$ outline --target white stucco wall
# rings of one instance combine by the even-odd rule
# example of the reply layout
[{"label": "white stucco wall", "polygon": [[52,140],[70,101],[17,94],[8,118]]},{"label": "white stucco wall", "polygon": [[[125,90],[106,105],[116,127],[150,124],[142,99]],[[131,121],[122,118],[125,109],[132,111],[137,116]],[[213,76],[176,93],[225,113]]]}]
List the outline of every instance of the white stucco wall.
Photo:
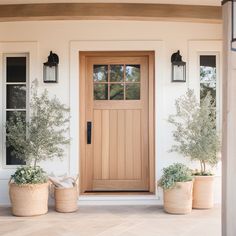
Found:
[{"label": "white stucco wall", "polygon": [[[40,89],[47,88],[51,94],[59,97],[61,101],[68,105],[77,104],[78,101],[73,102],[73,98],[70,96],[72,92],[76,94],[76,90],[71,87],[72,69],[75,77],[74,69],[78,64],[77,58],[71,57],[72,49],[74,43],[80,47],[80,40],[85,49],[86,42],[93,41],[105,45],[109,42],[117,42],[117,46],[120,42],[125,46],[130,41],[141,41],[135,49],[144,51],[149,43],[153,45],[157,44],[157,48],[161,48],[161,53],[156,52],[156,57],[158,57],[158,63],[156,63],[156,78],[156,94],[156,171],[157,179],[161,174],[161,169],[166,166],[174,162],[183,162],[195,168],[196,163],[191,163],[185,158],[181,157],[175,153],[167,153],[172,143],[171,127],[166,121],[168,115],[174,112],[174,103],[175,99],[184,93],[188,87],[199,89],[196,58],[198,52],[213,52],[219,55],[219,73],[220,75],[221,53],[221,41],[222,36],[221,25],[214,24],[168,22],[110,21],[58,21],[56,22],[16,22],[0,23],[0,54],[6,51],[5,44],[9,48],[9,52],[13,52],[10,45],[25,42],[26,48],[29,41],[33,46],[34,55],[31,67],[31,81],[38,77]],[[64,160],[60,161],[56,160],[52,162],[42,163],[42,167],[49,173],[62,174],[70,171],[72,165],[78,167],[79,155],[76,151],[76,148],[72,149],[67,148]],[[42,79],[42,64],[46,61],[50,50],[58,54],[60,58],[59,71],[59,84],[43,84]],[[187,83],[171,83],[171,69],[170,58],[173,52],[180,50],[184,60],[187,62]],[[3,166],[2,152],[0,155],[0,204],[9,204],[7,185],[7,180],[14,169],[8,169]],[[220,177],[217,177],[216,183],[215,198],[216,203],[220,203]],[[143,198],[135,197],[135,204],[141,199],[147,201],[159,202],[159,192],[156,196]],[[78,141],[79,133],[77,137],[73,136],[73,140],[74,146]],[[86,198],[81,198],[81,204],[87,200],[95,200],[92,198]],[[215,173],[220,176],[220,167]],[[2,111],[0,114],[0,122],[2,125]],[[97,200],[102,200],[103,198],[97,196]],[[122,46],[118,46],[119,50],[122,50]],[[73,172],[77,169],[73,167]],[[158,65],[162,67],[158,69]]]}]

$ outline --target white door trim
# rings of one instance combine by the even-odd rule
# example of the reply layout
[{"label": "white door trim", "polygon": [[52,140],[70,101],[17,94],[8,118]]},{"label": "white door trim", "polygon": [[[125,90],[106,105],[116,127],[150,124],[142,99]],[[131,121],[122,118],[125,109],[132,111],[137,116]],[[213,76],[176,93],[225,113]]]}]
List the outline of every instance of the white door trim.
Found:
[{"label": "white door trim", "polygon": [[[78,174],[79,168],[79,52],[82,51],[154,51],[155,53],[155,98],[155,109],[156,113],[155,120],[155,129],[158,130],[161,125],[162,120],[163,122],[162,114],[158,112],[159,108],[163,102],[162,89],[161,83],[163,83],[164,73],[163,66],[164,60],[164,43],[162,40],[148,41],[90,41],[71,41],[70,44],[70,107],[71,111],[70,132],[71,141],[70,150],[69,170],[71,175],[75,175]],[[156,146],[155,160],[157,159],[158,153],[160,149],[161,142],[158,141],[161,140],[161,135],[155,133],[155,148]],[[96,197],[84,196],[78,199],[83,200],[93,199],[102,200],[106,199],[106,197],[100,196]],[[136,197],[124,196],[119,198],[119,200],[130,200]],[[150,199],[150,196],[140,196],[142,200]],[[159,199],[157,190],[154,199]],[[157,173],[155,173],[155,180],[157,180]]]}]

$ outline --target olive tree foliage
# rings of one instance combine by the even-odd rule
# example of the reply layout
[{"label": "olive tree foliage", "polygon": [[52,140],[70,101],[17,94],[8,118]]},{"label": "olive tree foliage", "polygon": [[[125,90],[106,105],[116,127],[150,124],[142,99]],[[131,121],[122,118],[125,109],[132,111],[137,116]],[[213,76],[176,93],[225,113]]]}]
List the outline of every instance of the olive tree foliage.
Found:
[{"label": "olive tree foliage", "polygon": [[205,175],[208,173],[206,169],[206,165],[214,166],[218,163],[219,159],[218,154],[220,150],[220,141],[219,136],[216,129],[216,117],[215,102],[209,92],[204,98],[203,98],[200,105],[197,100],[193,90],[189,89],[186,94],[177,99],[175,105],[176,109],[176,113],[174,115],[170,115],[168,120],[175,128],[173,132],[173,135],[175,143],[172,147],[170,151],[173,152],[178,152],[184,156],[189,157],[193,160],[196,160],[200,162],[201,171],[200,174]]},{"label": "olive tree foliage", "polygon": [[27,165],[32,165],[36,168],[37,163],[44,160],[58,158],[62,158],[64,154],[63,145],[69,144],[68,132],[69,126],[69,109],[59,101],[56,97],[50,99],[46,89],[42,94],[38,96],[37,91],[34,90],[30,104],[30,116],[28,121],[22,116],[20,112],[14,112],[14,115],[6,122],[7,138],[7,145],[13,147],[13,154],[18,158],[25,161]]}]

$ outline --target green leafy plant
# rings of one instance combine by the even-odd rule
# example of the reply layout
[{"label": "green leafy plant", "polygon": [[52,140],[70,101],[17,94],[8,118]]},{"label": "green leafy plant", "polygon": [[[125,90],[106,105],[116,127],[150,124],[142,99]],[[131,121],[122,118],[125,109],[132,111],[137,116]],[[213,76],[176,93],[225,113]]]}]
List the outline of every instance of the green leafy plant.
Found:
[{"label": "green leafy plant", "polygon": [[201,171],[195,174],[202,175],[210,175],[209,171],[205,168],[207,164],[213,167],[217,164],[219,160],[218,153],[220,150],[220,143],[219,136],[216,129],[216,116],[215,103],[212,97],[209,93],[202,99],[201,104],[198,103],[193,90],[188,90],[186,94],[177,99],[175,104],[176,108],[176,114],[170,115],[168,120],[171,124],[175,126],[175,130],[173,132],[174,142],[175,140],[176,144],[172,146],[170,151],[174,151],[179,153],[194,160],[199,161],[200,163]]},{"label": "green leafy plant", "polygon": [[35,184],[46,183],[47,181],[47,176],[46,174],[41,167],[37,166],[36,167],[32,166],[20,166],[22,167],[18,167],[16,171],[11,177],[15,184],[16,183],[17,185],[26,184]]},{"label": "green leafy plant", "polygon": [[186,166],[184,164],[178,163],[176,163],[166,168],[163,168],[163,174],[158,184],[158,185],[164,189],[170,189],[175,187],[177,182],[185,182],[192,181],[192,173],[190,169]]},{"label": "green leafy plant", "polygon": [[19,184],[32,183],[41,183],[45,181],[45,174],[41,168],[37,166],[38,163],[45,160],[51,160],[55,158],[62,158],[64,155],[63,145],[69,144],[70,139],[66,137],[69,127],[69,109],[59,101],[56,97],[50,99],[46,90],[38,97],[36,90],[32,94],[32,99],[30,103],[30,116],[28,122],[23,114],[20,112],[15,112],[6,123],[6,133],[7,145],[12,148],[12,154],[17,158],[24,161],[27,166],[24,166],[18,169],[12,177],[15,182]]},{"label": "green leafy plant", "polygon": [[64,137],[69,127],[69,109],[59,102],[59,100],[55,97],[50,99],[46,90],[39,96],[34,91],[30,105],[30,118],[27,122],[20,112],[14,112],[14,114],[6,124],[7,135],[7,145],[13,147],[13,154],[19,159],[23,160],[29,165],[34,165],[36,168],[37,163],[44,160],[56,158],[62,158],[64,154],[64,150],[61,146],[69,143],[69,138]]}]

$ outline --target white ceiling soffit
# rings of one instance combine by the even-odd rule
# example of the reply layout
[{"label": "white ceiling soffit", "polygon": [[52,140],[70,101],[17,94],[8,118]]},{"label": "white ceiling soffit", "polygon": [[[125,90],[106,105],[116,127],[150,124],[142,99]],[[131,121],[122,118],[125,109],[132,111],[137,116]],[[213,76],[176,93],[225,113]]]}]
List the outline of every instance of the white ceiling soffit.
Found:
[{"label": "white ceiling soffit", "polygon": [[201,5],[216,6],[220,6],[221,4],[221,0],[0,0],[0,4],[20,4],[41,3],[146,3],[146,4],[150,3],[155,4],[155,3],[164,4],[174,4],[193,5]]}]

